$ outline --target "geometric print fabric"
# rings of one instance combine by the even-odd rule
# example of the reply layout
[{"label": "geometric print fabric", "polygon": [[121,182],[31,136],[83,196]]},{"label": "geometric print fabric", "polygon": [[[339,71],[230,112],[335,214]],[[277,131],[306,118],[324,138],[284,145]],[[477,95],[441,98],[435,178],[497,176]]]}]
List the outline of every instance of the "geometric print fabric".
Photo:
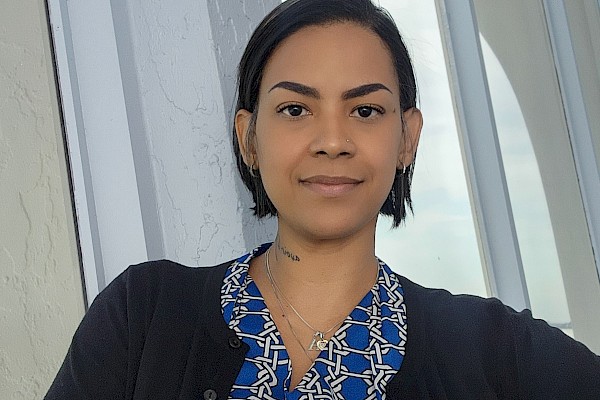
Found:
[{"label": "geometric print fabric", "polygon": [[377,281],[341,325],[300,382],[293,391],[289,392],[292,366],[281,337],[258,289],[248,273],[250,260],[266,251],[271,244],[267,243],[242,256],[227,269],[221,290],[221,305],[225,321],[250,348],[230,394],[230,399],[385,399],[385,389],[387,384],[399,370],[404,357],[406,341],[406,310],[403,298],[403,291],[397,276],[385,263],[379,260],[380,267]]}]

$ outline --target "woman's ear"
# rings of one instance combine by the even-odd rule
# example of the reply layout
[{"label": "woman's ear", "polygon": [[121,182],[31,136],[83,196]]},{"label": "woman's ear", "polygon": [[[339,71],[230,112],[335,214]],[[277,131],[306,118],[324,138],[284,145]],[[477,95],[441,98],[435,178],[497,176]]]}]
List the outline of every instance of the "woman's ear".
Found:
[{"label": "woman's ear", "polygon": [[411,164],[414,160],[422,128],[423,122],[421,111],[418,108],[414,107],[403,112],[403,131],[404,142],[399,155],[398,164],[401,167],[405,167]]},{"label": "woman's ear", "polygon": [[258,168],[255,151],[251,129],[253,129],[252,124],[252,118],[253,114],[247,110],[241,109],[236,113],[235,120],[235,128],[239,149],[245,164],[250,168]]}]

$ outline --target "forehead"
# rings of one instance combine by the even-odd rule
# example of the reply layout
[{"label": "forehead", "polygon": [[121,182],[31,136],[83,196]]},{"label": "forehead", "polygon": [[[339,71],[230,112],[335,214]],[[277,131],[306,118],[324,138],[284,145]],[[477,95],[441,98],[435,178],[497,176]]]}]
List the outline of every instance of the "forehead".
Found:
[{"label": "forehead", "polygon": [[370,30],[354,23],[335,23],[327,25],[306,27],[291,35],[279,45],[268,60],[263,75],[261,90],[270,88],[274,84],[281,81],[294,81],[317,87],[329,87],[333,90],[338,89],[343,91],[361,84],[376,82],[381,82],[397,93],[398,81],[390,52],[379,36]]}]

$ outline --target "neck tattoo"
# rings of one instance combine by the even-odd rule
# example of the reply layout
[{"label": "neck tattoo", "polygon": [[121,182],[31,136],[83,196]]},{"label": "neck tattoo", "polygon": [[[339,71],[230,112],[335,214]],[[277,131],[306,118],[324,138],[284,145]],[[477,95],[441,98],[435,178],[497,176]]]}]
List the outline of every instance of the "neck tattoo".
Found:
[{"label": "neck tattoo", "polygon": [[281,245],[279,239],[277,241],[277,247],[282,253],[284,255],[290,259],[295,262],[299,262],[301,258],[286,248],[285,246]]}]

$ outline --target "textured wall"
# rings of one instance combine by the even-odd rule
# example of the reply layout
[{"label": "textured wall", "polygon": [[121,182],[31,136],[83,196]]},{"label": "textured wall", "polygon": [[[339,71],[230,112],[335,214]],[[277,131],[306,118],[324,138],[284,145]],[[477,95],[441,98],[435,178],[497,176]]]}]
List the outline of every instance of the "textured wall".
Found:
[{"label": "textured wall", "polygon": [[[282,2],[278,0],[263,0],[250,3],[244,0],[207,0],[208,10],[210,18],[214,52],[218,69],[222,96],[227,124],[226,131],[228,135],[233,130],[233,113],[235,106],[237,67],[242,54],[251,34],[260,21],[274,8]],[[239,200],[238,212],[242,217],[242,230],[245,248],[249,249],[259,244],[272,239],[276,231],[276,219],[264,219],[259,223],[249,209],[253,204],[250,194],[234,170],[235,182]],[[232,164],[230,168],[236,168]]]},{"label": "textured wall", "polygon": [[57,104],[45,12],[43,0],[3,1],[0,16],[0,373],[0,399],[28,399],[41,398],[52,380],[63,358],[72,335],[83,313],[83,298],[73,228],[70,199]]},{"label": "textured wall", "polygon": [[205,265],[227,260],[273,235],[275,225],[258,223],[249,213],[250,199],[237,176],[231,148],[230,117],[233,99],[235,69],[251,30],[278,1],[262,0],[249,10],[241,1],[208,1],[184,0],[166,5],[163,1],[127,0],[112,3],[114,21],[134,155],[149,258],[165,257],[192,265]]}]

